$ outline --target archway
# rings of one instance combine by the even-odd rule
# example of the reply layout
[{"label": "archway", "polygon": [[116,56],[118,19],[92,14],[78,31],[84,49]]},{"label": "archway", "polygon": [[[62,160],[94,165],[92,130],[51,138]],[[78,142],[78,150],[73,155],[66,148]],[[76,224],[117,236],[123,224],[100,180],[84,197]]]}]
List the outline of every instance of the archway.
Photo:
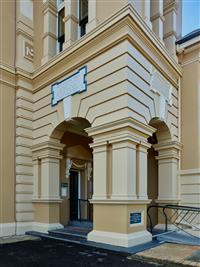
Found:
[{"label": "archway", "polygon": [[[89,145],[92,141],[85,131],[86,128],[90,127],[90,123],[86,120],[82,118],[73,118],[68,121],[64,121],[55,127],[48,139],[49,140],[35,146],[33,150],[34,158],[34,174],[35,178],[34,185],[34,196],[33,200],[35,212],[35,224],[34,228],[38,231],[45,232],[51,229],[61,228],[69,223],[70,219],[81,220],[91,220],[92,216],[92,213],[88,199],[92,197],[92,180],[92,151]],[[71,199],[75,203],[70,203]]]},{"label": "archway", "polygon": [[[178,142],[173,139],[170,130],[165,122],[157,118],[153,118],[149,124],[154,127],[157,131],[147,140],[151,145],[148,151],[148,196],[151,200],[151,204],[171,204],[179,202],[178,179],[178,172],[179,163],[178,165],[179,157],[179,152],[180,148]],[[163,219],[156,210],[152,209],[151,214],[150,213],[154,227],[156,224],[162,225]]]},{"label": "archway", "polygon": [[[158,162],[156,158],[158,156],[158,152],[154,149],[153,145],[157,144],[157,138],[155,133],[154,132],[152,136],[148,138],[148,143],[152,145],[151,146],[148,150],[147,161],[147,190],[148,198],[151,200],[150,205],[155,205],[158,197]],[[152,209],[151,212],[152,225],[154,226],[157,225],[158,221],[158,212],[156,209]]]},{"label": "archway", "polygon": [[56,132],[57,131],[63,132],[60,142],[64,144],[64,148],[62,152],[62,158],[60,162],[60,177],[61,197],[62,201],[60,205],[60,223],[65,226],[75,221],[92,221],[92,207],[89,203],[89,199],[92,197],[93,189],[92,166],[92,151],[89,145],[93,141],[87,134],[84,129],[90,126],[89,122],[84,119],[80,118],[74,118],[67,122],[64,122],[56,128]]}]

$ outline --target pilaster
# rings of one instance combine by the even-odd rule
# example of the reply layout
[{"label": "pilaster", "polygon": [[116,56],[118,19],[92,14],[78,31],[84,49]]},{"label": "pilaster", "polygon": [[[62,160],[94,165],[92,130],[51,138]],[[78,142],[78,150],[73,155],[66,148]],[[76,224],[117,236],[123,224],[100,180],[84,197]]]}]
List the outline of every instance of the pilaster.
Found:
[{"label": "pilaster", "polygon": [[79,26],[78,11],[78,0],[68,0],[70,1],[65,1],[65,16],[64,20],[65,26],[65,42],[63,47],[64,49],[68,47],[74,42],[78,39],[78,30]]},{"label": "pilaster", "polygon": [[34,222],[33,226],[34,230],[46,232],[53,227],[58,228],[64,227],[59,223],[60,219],[60,204],[62,200],[60,198],[60,160],[62,157],[60,154],[64,146],[64,145],[60,143],[56,143],[49,141],[38,145],[34,145],[32,148],[34,165],[34,196],[33,200],[35,212],[34,217]]},{"label": "pilaster", "polygon": [[149,27],[150,28],[152,29],[152,24],[150,18],[150,9],[151,1],[149,0],[144,0],[146,1],[142,1],[143,5],[143,18],[146,23]]},{"label": "pilaster", "polygon": [[179,202],[180,198],[179,191],[179,175],[178,177],[179,161],[180,157],[179,152],[181,148],[181,144],[175,141],[170,141],[172,142],[165,142],[158,144],[154,145],[154,149],[158,152],[158,156],[156,158],[158,161],[158,174],[159,178],[158,185],[159,183],[158,194],[158,198],[157,202],[162,203],[171,203],[175,202],[175,203]]},{"label": "pilaster", "polygon": [[86,26],[86,31],[87,33],[94,29],[97,25],[98,24],[97,13],[97,0],[91,0],[93,1],[88,1],[88,22]]},{"label": "pilaster", "polygon": [[152,29],[156,34],[163,43],[163,24],[164,20],[163,11],[163,0],[159,0],[157,1],[151,1],[151,15]]},{"label": "pilaster", "polygon": [[43,37],[43,55],[42,62],[40,63],[44,64],[50,60],[55,54],[56,56],[57,38],[57,9],[56,0],[43,0],[43,11],[42,9],[44,22]]},{"label": "pilaster", "polygon": [[151,145],[147,143],[142,145],[140,143],[137,147],[137,195],[138,199],[143,200],[148,200],[147,189],[147,179],[148,181],[147,172],[147,159],[148,151],[147,151],[150,146]]},{"label": "pilaster", "polygon": [[172,0],[168,1],[164,1],[164,16],[165,20],[164,25],[164,37],[163,37],[165,45],[168,50],[171,54],[171,55],[175,57],[176,55],[176,45],[175,43],[177,39],[177,16],[178,12],[177,11],[178,7],[177,2],[176,0]]}]

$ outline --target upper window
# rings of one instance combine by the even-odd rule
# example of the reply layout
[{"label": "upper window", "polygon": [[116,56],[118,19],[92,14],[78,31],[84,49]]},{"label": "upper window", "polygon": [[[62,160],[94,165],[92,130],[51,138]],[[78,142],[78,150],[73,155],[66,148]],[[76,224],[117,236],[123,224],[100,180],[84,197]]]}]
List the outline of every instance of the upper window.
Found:
[{"label": "upper window", "polygon": [[79,20],[80,32],[80,36],[81,36],[85,35],[86,31],[86,25],[88,22],[88,0],[79,0]]},{"label": "upper window", "polygon": [[65,40],[65,24],[63,20],[65,15],[65,10],[63,7],[58,13],[58,37],[59,51],[60,53],[63,49],[63,45]]}]

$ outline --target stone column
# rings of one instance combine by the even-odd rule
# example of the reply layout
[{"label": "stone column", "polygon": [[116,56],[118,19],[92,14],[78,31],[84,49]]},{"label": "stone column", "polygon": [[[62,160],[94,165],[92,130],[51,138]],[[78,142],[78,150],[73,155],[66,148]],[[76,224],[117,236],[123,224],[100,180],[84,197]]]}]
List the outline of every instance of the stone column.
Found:
[{"label": "stone column", "polygon": [[[141,146],[139,157],[139,165],[137,165],[136,154],[136,149],[138,145],[145,145],[148,137],[156,130],[151,127],[138,122],[131,118],[127,118],[104,125],[92,127],[86,130],[93,139],[94,159],[93,157],[94,169],[94,194],[91,201],[93,205],[93,230],[88,235],[88,240],[98,242],[114,245],[128,247],[150,241],[152,237],[150,233],[146,231],[146,207],[149,202],[146,196],[146,188],[147,178],[146,171],[142,172],[142,163],[147,164],[147,158],[143,155],[143,151]],[[140,194],[140,198],[137,197],[136,191],[137,185],[136,181],[137,173],[142,180],[139,182]],[[146,175],[143,177],[143,172]],[[145,189],[142,189],[143,185]]]},{"label": "stone column", "polygon": [[151,15],[152,29],[156,34],[163,43],[163,24],[164,20],[163,11],[163,0],[158,0],[156,1],[151,1]]},{"label": "stone column", "polygon": [[65,26],[65,42],[63,46],[64,49],[68,47],[74,42],[78,39],[79,20],[78,17],[79,17],[78,12],[79,12],[78,7],[78,1],[80,0],[67,0],[69,1],[65,1],[65,16],[64,20]]},{"label": "stone column", "polygon": [[150,146],[151,145],[147,143],[145,144],[139,144],[137,147],[137,193],[138,199],[144,200],[148,200],[147,189],[147,179],[148,181],[147,172],[147,157],[148,153],[147,150]]},{"label": "stone column", "polygon": [[43,55],[42,62],[40,63],[44,64],[50,60],[55,54],[56,56],[57,44],[57,9],[56,0],[43,0],[43,11],[42,9],[44,21],[43,30]]},{"label": "stone column", "polygon": [[134,200],[137,198],[136,195],[136,143],[130,140],[124,140],[120,142],[116,142],[112,143],[112,194],[111,199],[124,200]]},{"label": "stone column", "polygon": [[98,23],[97,14],[97,0],[89,0],[88,3],[88,22],[86,26],[86,33],[90,32],[92,30],[96,27]]},{"label": "stone column", "polygon": [[60,195],[60,160],[62,157],[60,153],[64,146],[63,144],[50,142],[45,142],[38,145],[33,146],[33,155],[35,159],[34,184],[34,198],[33,200],[35,212],[34,217],[34,222],[33,226],[34,230],[42,232],[46,232],[52,228],[59,228],[64,227],[59,223],[60,219],[59,211],[61,202]]},{"label": "stone column", "polygon": [[107,143],[104,143],[96,144],[95,143],[90,146],[93,148],[93,177],[94,175],[95,179],[93,179],[93,200],[98,199],[98,200],[102,199],[101,200],[107,199],[108,190],[108,186],[107,167]]},{"label": "stone column", "polygon": [[158,180],[159,185],[158,192],[158,198],[157,202],[162,203],[168,203],[172,204],[174,203],[178,203],[180,199],[179,192],[178,169],[179,171],[179,152],[181,148],[181,144],[175,141],[170,141],[172,142],[164,142],[160,144],[157,144],[153,146],[156,151],[158,151],[158,155],[156,158],[158,161]]}]

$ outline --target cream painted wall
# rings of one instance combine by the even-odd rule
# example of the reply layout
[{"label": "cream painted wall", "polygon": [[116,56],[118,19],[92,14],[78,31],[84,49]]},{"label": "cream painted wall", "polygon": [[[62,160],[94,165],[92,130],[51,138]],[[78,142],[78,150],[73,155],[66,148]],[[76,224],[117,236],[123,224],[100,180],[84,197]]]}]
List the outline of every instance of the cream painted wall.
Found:
[{"label": "cream painted wall", "polygon": [[[179,61],[182,65],[183,69],[183,75],[181,81],[181,141],[183,144],[183,149],[181,155],[181,169],[180,173],[181,195],[181,204],[200,207],[200,65],[199,58],[200,48],[200,44],[198,40],[193,39],[179,46]],[[198,219],[197,217],[197,223],[199,223]]]},{"label": "cream painted wall", "polygon": [[15,110],[15,88],[7,85],[0,80],[0,223],[9,223],[15,221],[15,116],[14,118]]},{"label": "cream painted wall", "polygon": [[15,55],[15,1],[0,1],[0,16],[1,20],[0,35],[1,44],[0,55],[0,236],[14,234],[15,230],[15,159],[15,112],[16,114],[15,105],[15,71],[14,73]]},{"label": "cream painted wall", "polygon": [[10,66],[14,66],[15,54],[15,19],[14,21],[15,15],[15,1],[13,0],[11,1],[0,1],[0,12],[1,22],[0,33],[0,37],[3,42],[1,40],[0,58],[0,62],[6,64]]}]

